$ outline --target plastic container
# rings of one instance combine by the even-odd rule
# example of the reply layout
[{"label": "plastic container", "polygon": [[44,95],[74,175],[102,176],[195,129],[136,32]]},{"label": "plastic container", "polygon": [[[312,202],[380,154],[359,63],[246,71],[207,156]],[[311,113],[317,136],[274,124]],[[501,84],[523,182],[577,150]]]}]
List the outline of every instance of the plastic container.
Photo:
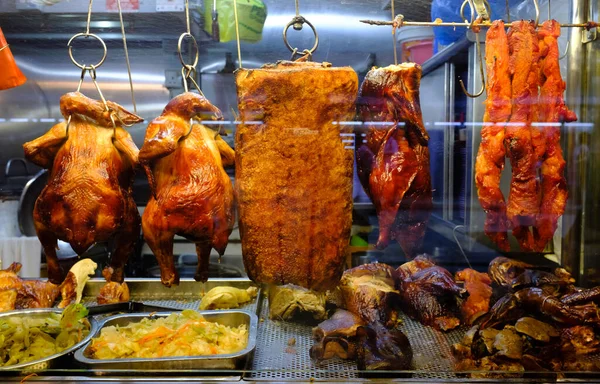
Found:
[{"label": "plastic container", "polygon": [[401,62],[414,62],[421,65],[433,55],[433,41],[434,37],[432,27],[402,27],[398,34],[397,41],[401,50]]}]

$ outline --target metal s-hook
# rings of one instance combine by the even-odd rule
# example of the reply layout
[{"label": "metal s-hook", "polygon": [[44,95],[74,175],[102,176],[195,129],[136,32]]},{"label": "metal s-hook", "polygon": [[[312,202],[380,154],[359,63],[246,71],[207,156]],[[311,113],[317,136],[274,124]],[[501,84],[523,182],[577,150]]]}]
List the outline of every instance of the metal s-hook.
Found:
[{"label": "metal s-hook", "polygon": [[559,55],[559,60],[561,60],[565,58],[568,54],[568,52],[570,48],[570,42],[568,39],[567,42],[564,53],[560,56]]},{"label": "metal s-hook", "polygon": [[[469,23],[464,14],[465,6],[468,4],[471,10],[471,20],[469,25],[467,28],[472,30],[475,34],[477,59],[479,62],[479,66],[482,84],[480,90],[474,94],[469,93],[462,79],[459,79],[459,83],[465,95],[471,98],[476,98],[480,96],[484,93],[486,85],[485,82],[485,77],[483,59],[481,51],[481,45],[479,36],[481,20],[487,20],[489,13],[485,6],[489,4],[484,0],[465,0],[462,5],[460,10],[460,14],[464,22]],[[477,17],[474,16],[477,11]]]},{"label": "metal s-hook", "polygon": [[480,96],[484,93],[486,85],[485,82],[485,76],[483,62],[483,57],[482,57],[479,37],[479,33],[475,33],[476,43],[476,49],[479,63],[481,79],[482,83],[480,91],[474,94],[469,93],[465,86],[463,81],[459,78],[459,83],[463,91],[468,97],[472,98],[476,98]]},{"label": "metal s-hook", "polygon": [[533,0],[535,11],[535,19],[534,28],[537,29],[539,24],[540,12],[540,10],[538,0]]}]

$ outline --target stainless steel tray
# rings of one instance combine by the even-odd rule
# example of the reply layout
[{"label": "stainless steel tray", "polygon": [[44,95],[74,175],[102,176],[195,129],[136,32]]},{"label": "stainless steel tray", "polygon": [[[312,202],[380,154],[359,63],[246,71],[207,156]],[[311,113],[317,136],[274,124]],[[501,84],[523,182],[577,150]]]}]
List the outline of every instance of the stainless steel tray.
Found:
[{"label": "stainless steel tray", "polygon": [[[83,340],[69,348],[55,354],[46,357],[42,359],[35,360],[15,365],[0,367],[0,371],[20,371],[23,373],[31,373],[53,368],[57,365],[62,358],[65,358],[84,345],[89,342],[92,336],[98,329],[98,322],[91,317],[88,319],[90,323],[90,332]],[[0,313],[0,320],[8,317],[15,316],[39,317],[46,316],[51,313],[62,313],[62,309],[50,308],[41,308],[37,309],[18,310]]]},{"label": "stainless steel tray", "polygon": [[[180,370],[203,369],[213,370],[242,369],[248,355],[254,350],[256,343],[258,320],[256,315],[247,311],[239,310],[219,310],[215,311],[198,311],[206,320],[232,327],[237,327],[241,325],[246,325],[248,329],[248,340],[246,348],[237,353],[229,354],[201,356],[185,356],[154,358],[104,359],[94,359],[89,357],[88,349],[92,343],[89,342],[75,353],[75,359],[93,369],[120,370]],[[103,328],[111,326],[124,326],[133,322],[138,322],[145,318],[150,317],[148,313],[139,313],[135,314],[125,314],[108,317],[101,323],[92,337],[98,337]],[[166,312],[152,314],[151,318],[168,317],[171,313]]]}]

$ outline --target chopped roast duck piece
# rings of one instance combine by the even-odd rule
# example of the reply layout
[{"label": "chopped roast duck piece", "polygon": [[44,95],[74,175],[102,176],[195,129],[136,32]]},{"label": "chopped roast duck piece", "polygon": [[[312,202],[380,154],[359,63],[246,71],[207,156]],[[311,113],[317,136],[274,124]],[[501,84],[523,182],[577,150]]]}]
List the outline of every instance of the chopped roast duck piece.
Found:
[{"label": "chopped roast duck piece", "polygon": [[411,370],[413,353],[412,348],[408,339],[404,333],[397,329],[388,329],[378,322],[359,327],[357,331],[357,368],[361,370]]},{"label": "chopped roast duck piece", "polygon": [[375,205],[379,222],[379,238],[377,244],[377,248],[385,248],[391,240],[397,240],[407,256],[413,257],[421,246],[432,206],[432,195],[429,163],[428,134],[423,125],[419,100],[419,90],[421,71],[420,65],[412,63],[405,63],[382,68],[375,68],[368,72],[361,87],[358,110],[361,119],[366,123],[368,130],[365,145],[360,145],[357,150],[358,174],[364,189]]},{"label": "chopped roast duck piece", "polygon": [[456,280],[464,282],[464,286],[469,295],[465,301],[461,304],[461,314],[466,324],[472,324],[479,317],[488,312],[490,304],[490,299],[492,294],[491,281],[488,274],[479,272],[469,268],[460,271],[455,274]]},{"label": "chopped roast duck piece", "polygon": [[245,267],[250,278],[258,283],[293,284],[320,291],[335,287],[342,273],[352,221],[352,192],[353,152],[349,143],[353,136],[351,126],[340,123],[354,118],[358,81],[356,73],[350,67],[334,68],[328,63],[300,62],[281,62],[258,69],[242,69],[236,72],[236,80],[241,123],[236,132],[236,187],[239,206],[240,233]]},{"label": "chopped roast duck piece", "polygon": [[129,133],[122,128],[123,124],[141,123],[142,118],[127,111],[117,104],[109,101],[107,111],[103,102],[91,99],[78,92],[64,94],[60,100],[61,113],[70,123],[60,122],[39,138],[24,144],[25,156],[34,163],[49,170],[49,182],[37,199],[34,210],[34,221],[37,233],[47,259],[49,281],[59,285],[65,277],[65,271],[61,271],[56,254],[57,240],[67,241],[80,256],[94,243],[114,240],[114,250],[111,257],[110,266],[113,270],[111,281],[123,282],[123,268],[139,237],[140,217],[132,195],[134,169],[138,162],[138,150]]},{"label": "chopped roast duck piece", "polygon": [[600,300],[600,286],[599,286],[588,289],[586,289],[568,294],[561,297],[561,301],[565,304],[577,304],[590,301],[599,302]]},{"label": "chopped roast duck piece", "polygon": [[101,289],[97,297],[97,304],[109,304],[114,303],[125,302],[129,301],[130,297],[130,293],[129,288],[126,282],[121,283],[110,281],[110,269],[104,269],[103,274],[107,282]]},{"label": "chopped roast duck piece", "polygon": [[[423,323],[440,330],[450,330],[460,325],[460,320],[457,315],[459,311],[458,304],[458,299],[467,296],[466,290],[455,283],[451,274],[443,268],[434,265],[421,269],[412,260],[410,267],[399,266],[398,271],[400,278],[400,303],[405,313]],[[427,266],[426,259],[420,259],[421,265]]]},{"label": "chopped roast duck piece", "polygon": [[525,269],[533,268],[533,265],[529,264],[505,257],[500,256],[493,259],[489,264],[488,269],[488,273],[493,283],[499,287],[507,289],[511,286],[514,279],[527,270]]},{"label": "chopped roast duck piece", "polygon": [[427,256],[423,255],[419,255],[412,260],[401,265],[397,269],[398,276],[400,280],[406,280],[408,279],[417,272],[430,267],[435,266],[435,263],[428,258]]},{"label": "chopped roast duck piece", "polygon": [[344,272],[340,283],[340,287],[342,294],[345,308],[351,312],[361,317],[366,323],[370,324],[377,321],[389,326],[395,326],[398,316],[398,309],[400,302],[400,294],[396,287],[397,273],[393,268],[383,263],[372,263],[359,266],[351,269]]},{"label": "chopped roast duck piece", "polygon": [[600,341],[596,335],[593,327],[579,325],[563,329],[560,335],[561,343],[561,350],[563,354],[572,355],[587,355],[600,352]]},{"label": "chopped roast duck piece", "polygon": [[[564,175],[565,161],[563,157],[560,142],[560,127],[553,125],[543,126],[546,149],[541,168],[541,188],[542,192],[541,203],[534,230],[535,244],[535,251],[543,251],[548,241],[552,238],[557,227],[558,218],[563,215],[568,195],[566,181]],[[569,122],[577,120],[576,114],[566,107],[563,96],[566,86],[560,75],[559,52],[557,40],[560,35],[560,24],[554,20],[549,20],[544,22],[539,30],[539,45],[542,58],[540,66],[541,72],[540,104],[539,121],[552,123],[561,122]]]},{"label": "chopped roast duck piece", "polygon": [[537,34],[532,24],[528,21],[514,21],[508,33],[508,41],[510,53],[509,68],[512,80],[512,112],[509,122],[506,126],[505,135],[506,152],[512,166],[512,177],[507,207],[507,216],[512,225],[514,235],[523,250],[529,251],[533,249],[533,236],[528,227],[535,224],[535,220],[539,209],[539,185],[537,177],[537,160],[532,139],[532,130],[531,123],[537,119],[536,111],[538,98],[539,67],[538,69],[539,54]]},{"label": "chopped roast duck piece", "polygon": [[505,124],[509,121],[511,114],[511,94],[509,66],[509,54],[508,43],[503,21],[499,20],[493,22],[486,35],[486,53],[485,57],[487,72],[485,111],[483,119],[485,123],[481,131],[481,142],[476,159],[475,170],[475,178],[480,204],[486,213],[486,217],[484,230],[487,235],[501,250],[508,251],[510,247],[507,236],[506,202],[500,187],[501,173],[504,167],[506,150],[504,145],[505,133]]},{"label": "chopped roast duck piece", "polygon": [[310,349],[310,355],[313,360],[319,361],[337,357],[344,359],[352,359],[356,357],[356,350],[355,339],[357,329],[365,324],[361,318],[351,312],[338,308],[331,318],[320,323],[317,327],[313,328],[313,335],[316,342]]},{"label": "chopped roast duck piece", "polygon": [[172,99],[159,117],[153,120],[148,126],[144,143],[139,155],[140,160],[146,171],[153,194],[143,214],[142,222],[144,237],[159,262],[162,283],[168,287],[179,284],[179,276],[174,264],[173,251],[173,240],[175,235],[180,235],[196,243],[198,262],[195,280],[205,282],[208,278],[208,268],[211,249],[215,249],[221,256],[224,252],[234,224],[234,196],[231,181],[222,166],[232,165],[234,153],[218,134],[201,124],[190,125],[190,119],[203,116],[208,119],[222,120],[222,112],[201,95],[191,93],[185,93]]},{"label": "chopped roast duck piece", "polygon": [[327,318],[326,303],[325,293],[312,291],[305,288],[289,284],[282,286],[270,286],[268,298],[269,300],[269,315],[270,319],[287,320],[297,319],[306,321],[315,320],[323,320]]}]

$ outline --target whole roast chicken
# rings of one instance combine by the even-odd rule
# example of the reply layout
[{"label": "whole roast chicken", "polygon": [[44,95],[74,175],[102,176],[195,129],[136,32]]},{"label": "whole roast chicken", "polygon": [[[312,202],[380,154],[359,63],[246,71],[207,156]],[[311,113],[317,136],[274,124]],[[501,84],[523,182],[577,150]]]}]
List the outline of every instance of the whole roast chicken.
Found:
[{"label": "whole roast chicken", "polygon": [[202,96],[194,93],[184,93],[171,100],[160,115],[149,124],[139,158],[146,171],[152,192],[152,196],[143,214],[142,223],[144,237],[160,264],[162,283],[168,287],[179,284],[179,277],[173,260],[173,239],[175,235],[180,235],[196,243],[198,262],[195,280],[205,282],[208,278],[209,257],[212,247],[222,256],[227,245],[234,223],[234,197],[232,184],[223,166],[234,164],[234,152],[218,134],[205,126],[197,123],[191,124],[190,119],[197,117],[216,120],[222,120],[222,112]]},{"label": "whole roast chicken", "polygon": [[138,162],[138,150],[129,133],[122,128],[123,124],[141,123],[142,118],[127,111],[118,104],[108,101],[108,111],[103,102],[91,99],[78,92],[62,95],[60,102],[61,114],[71,123],[60,122],[39,138],[24,144],[25,157],[34,163],[49,170],[49,182],[37,199],[34,210],[34,220],[36,231],[47,259],[49,281],[59,285],[64,279],[66,272],[61,270],[56,254],[57,240],[67,241],[80,256],[96,242],[114,240],[114,247],[109,268],[112,268],[111,281],[123,282],[123,268],[139,237],[140,219],[132,194],[132,184],[135,166]]}]

